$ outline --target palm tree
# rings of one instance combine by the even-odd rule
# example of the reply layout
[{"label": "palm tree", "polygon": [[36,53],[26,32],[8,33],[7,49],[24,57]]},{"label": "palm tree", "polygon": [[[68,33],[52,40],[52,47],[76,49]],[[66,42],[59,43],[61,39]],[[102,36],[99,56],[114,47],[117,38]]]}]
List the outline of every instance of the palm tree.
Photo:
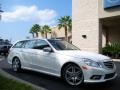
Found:
[{"label": "palm tree", "polygon": [[60,17],[62,18],[58,19],[58,29],[64,28],[65,30],[65,40],[68,41],[68,30],[71,30],[72,28],[72,20],[70,16],[63,16],[65,17]]},{"label": "palm tree", "polygon": [[68,29],[71,33],[72,29],[72,19],[70,18],[68,25]]},{"label": "palm tree", "polygon": [[47,38],[47,33],[50,33],[51,31],[50,27],[48,25],[44,25],[42,28],[44,35],[45,33],[45,38]]},{"label": "palm tree", "polygon": [[30,32],[30,34],[31,32],[34,38],[34,32],[36,35],[37,38],[38,36],[38,32],[39,32],[41,28],[38,24],[34,24],[31,29]]},{"label": "palm tree", "polygon": [[30,34],[31,32],[33,39],[35,37],[34,34],[33,30],[31,28],[29,32]]},{"label": "palm tree", "polygon": [[44,31],[42,26],[40,26],[40,28],[39,32],[40,32],[42,37],[44,37]]}]

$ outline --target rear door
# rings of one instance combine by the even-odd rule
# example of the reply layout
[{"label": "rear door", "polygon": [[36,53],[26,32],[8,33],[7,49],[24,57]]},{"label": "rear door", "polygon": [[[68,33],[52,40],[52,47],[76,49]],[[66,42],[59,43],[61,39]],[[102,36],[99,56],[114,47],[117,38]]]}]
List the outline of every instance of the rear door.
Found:
[{"label": "rear door", "polygon": [[35,55],[33,47],[35,43],[35,40],[30,40],[26,41],[23,47],[22,51],[23,65],[23,66],[27,68],[31,68],[32,66],[32,60],[35,59],[36,55]]},{"label": "rear door", "polygon": [[8,54],[8,59],[9,63],[12,63],[12,59],[17,56],[21,61],[22,62],[23,61],[22,54],[22,47],[25,41],[20,41],[18,42],[10,48],[9,55]]}]

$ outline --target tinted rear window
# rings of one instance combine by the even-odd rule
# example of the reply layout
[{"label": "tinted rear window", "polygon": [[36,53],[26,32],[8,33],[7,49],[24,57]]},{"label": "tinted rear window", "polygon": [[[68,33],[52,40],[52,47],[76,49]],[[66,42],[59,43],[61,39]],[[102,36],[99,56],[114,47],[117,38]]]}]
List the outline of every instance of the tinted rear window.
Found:
[{"label": "tinted rear window", "polygon": [[12,48],[22,48],[24,43],[27,41],[19,41],[21,42],[17,42]]}]

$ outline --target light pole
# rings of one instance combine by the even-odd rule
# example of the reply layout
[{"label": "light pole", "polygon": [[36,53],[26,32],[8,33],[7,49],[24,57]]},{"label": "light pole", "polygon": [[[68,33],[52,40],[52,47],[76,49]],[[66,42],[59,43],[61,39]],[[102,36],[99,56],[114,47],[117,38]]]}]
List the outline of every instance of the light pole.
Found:
[{"label": "light pole", "polygon": [[2,16],[1,15],[3,11],[1,9],[1,3],[0,6],[0,21]]}]

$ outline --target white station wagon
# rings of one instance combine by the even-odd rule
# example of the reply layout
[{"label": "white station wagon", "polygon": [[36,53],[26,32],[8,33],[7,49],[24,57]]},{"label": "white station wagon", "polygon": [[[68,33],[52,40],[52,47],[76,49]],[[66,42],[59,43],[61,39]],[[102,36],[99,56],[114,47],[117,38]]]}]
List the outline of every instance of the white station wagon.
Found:
[{"label": "white station wagon", "polygon": [[68,84],[76,86],[82,84],[83,82],[88,83],[93,83],[104,82],[106,81],[115,79],[117,75],[116,72],[116,67],[114,63],[111,58],[108,57],[103,55],[93,53],[82,51],[80,49],[73,45],[63,40],[53,39],[34,39],[30,40],[26,40],[20,41],[13,45],[10,50],[8,57],[8,63],[12,65],[12,69],[16,72],[22,70],[20,69],[25,69],[32,70],[43,73],[56,76],[58,77],[62,77]]}]

